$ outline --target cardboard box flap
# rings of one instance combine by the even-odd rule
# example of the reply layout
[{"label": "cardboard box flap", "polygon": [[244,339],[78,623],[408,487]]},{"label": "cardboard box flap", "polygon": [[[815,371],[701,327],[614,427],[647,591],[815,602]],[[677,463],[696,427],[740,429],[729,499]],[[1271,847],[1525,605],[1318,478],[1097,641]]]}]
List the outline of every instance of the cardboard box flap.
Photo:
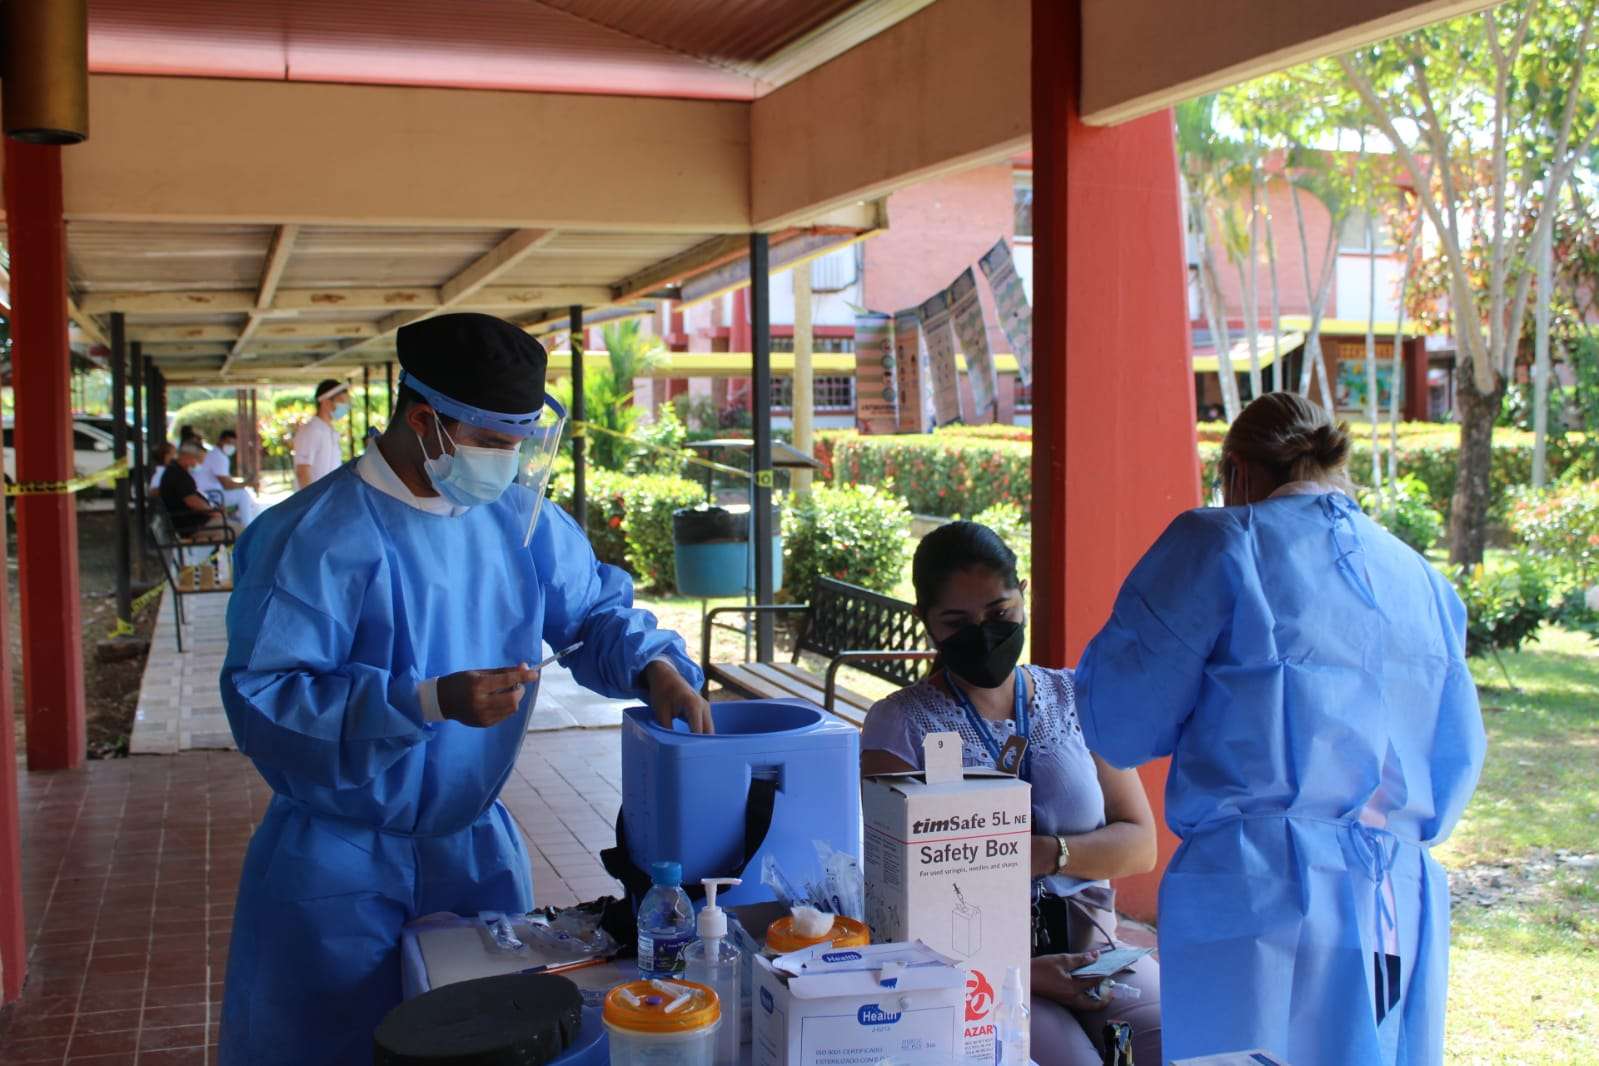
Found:
[{"label": "cardboard box flap", "polygon": [[850,972],[879,972],[890,966],[902,969],[927,965],[959,966],[956,961],[935,951],[920,941],[909,943],[890,943],[851,948],[836,948],[829,944],[801,950],[784,955],[773,961],[773,969],[790,976],[811,975]]}]

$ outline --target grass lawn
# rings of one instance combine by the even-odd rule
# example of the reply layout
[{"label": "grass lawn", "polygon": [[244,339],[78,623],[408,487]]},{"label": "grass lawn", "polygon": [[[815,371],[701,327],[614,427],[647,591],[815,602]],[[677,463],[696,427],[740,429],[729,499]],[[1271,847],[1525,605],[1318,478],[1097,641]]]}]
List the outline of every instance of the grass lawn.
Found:
[{"label": "grass lawn", "polygon": [[1599,649],[1582,635],[1545,627],[1540,642],[1504,659],[1520,692],[1512,691],[1492,661],[1474,663],[1489,739],[1487,762],[1477,794],[1452,838],[1436,851],[1456,882],[1500,884],[1502,893],[1490,907],[1469,898],[1456,900],[1451,961],[1448,1035],[1449,1063],[1599,1063],[1599,867],[1560,862],[1562,850],[1580,856],[1599,853]]}]

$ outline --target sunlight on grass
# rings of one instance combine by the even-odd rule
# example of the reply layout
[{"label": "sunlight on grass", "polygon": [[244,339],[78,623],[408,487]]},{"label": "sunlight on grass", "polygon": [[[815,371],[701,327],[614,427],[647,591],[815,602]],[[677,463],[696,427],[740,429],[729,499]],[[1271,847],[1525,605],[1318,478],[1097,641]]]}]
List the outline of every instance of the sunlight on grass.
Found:
[{"label": "sunlight on grass", "polygon": [[[1546,627],[1525,651],[1504,657],[1516,690],[1509,688],[1495,664],[1474,662],[1489,738],[1488,753],[1479,789],[1453,837],[1435,853],[1451,869],[1487,863],[1502,864],[1514,884],[1524,862],[1562,849],[1583,854],[1599,851],[1599,665],[1599,649],[1584,636]],[[1567,868],[1554,873],[1536,899],[1525,892],[1512,892],[1491,908],[1465,903],[1454,910],[1447,1045],[1451,1064],[1590,1063],[1599,1059],[1599,869]]]}]

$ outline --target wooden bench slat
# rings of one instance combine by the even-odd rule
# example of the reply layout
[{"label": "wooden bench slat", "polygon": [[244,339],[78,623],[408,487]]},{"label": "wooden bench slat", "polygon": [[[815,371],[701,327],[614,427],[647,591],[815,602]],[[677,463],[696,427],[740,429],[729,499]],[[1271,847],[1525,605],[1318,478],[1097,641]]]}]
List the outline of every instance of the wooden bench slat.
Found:
[{"label": "wooden bench slat", "polygon": [[[816,702],[820,703],[825,694],[825,679],[795,663],[751,663],[752,668],[763,676],[772,678],[775,683],[783,683],[778,678],[783,678],[795,686],[817,694]],[[848,705],[864,713],[877,701],[841,685],[836,685],[835,690],[835,702]]]},{"label": "wooden bench slat", "polygon": [[[713,668],[711,676],[730,688],[755,698],[774,699],[798,698],[823,707],[825,694],[821,679],[799,667],[788,664],[745,663],[734,666],[721,664]],[[858,726],[874,701],[843,687],[835,689],[835,704],[832,713]]]}]

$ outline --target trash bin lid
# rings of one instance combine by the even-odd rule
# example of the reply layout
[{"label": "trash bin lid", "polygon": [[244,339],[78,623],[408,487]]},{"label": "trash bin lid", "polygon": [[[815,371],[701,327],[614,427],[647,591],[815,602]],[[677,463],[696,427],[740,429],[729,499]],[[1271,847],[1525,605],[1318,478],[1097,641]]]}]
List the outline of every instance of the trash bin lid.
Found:
[{"label": "trash bin lid", "polygon": [[582,996],[574,983],[562,976],[543,974],[504,974],[446,985],[406,1001],[390,1011],[374,1032],[374,1062],[380,1066],[496,1066],[518,1064],[541,1066],[559,1057],[572,1046],[582,1025]]}]

